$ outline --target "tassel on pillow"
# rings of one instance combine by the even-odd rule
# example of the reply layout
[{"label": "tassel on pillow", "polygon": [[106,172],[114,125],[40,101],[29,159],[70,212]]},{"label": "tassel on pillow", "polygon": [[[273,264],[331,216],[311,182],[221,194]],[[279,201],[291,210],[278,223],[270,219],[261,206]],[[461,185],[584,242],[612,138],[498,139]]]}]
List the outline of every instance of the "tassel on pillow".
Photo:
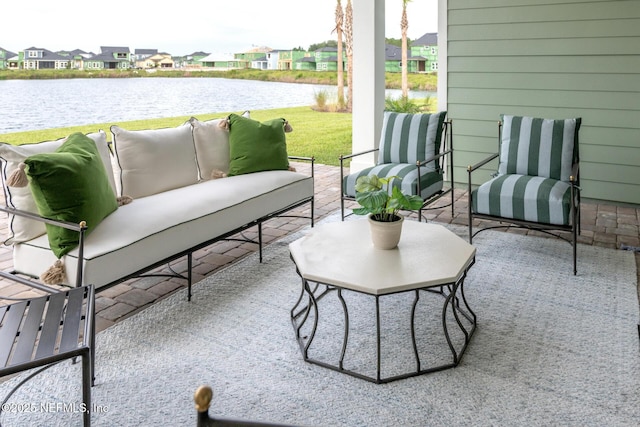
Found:
[{"label": "tassel on pillow", "polygon": [[12,187],[26,187],[28,184],[28,179],[25,171],[26,165],[25,163],[20,163],[18,168],[13,171],[9,177],[7,181],[7,186]]},{"label": "tassel on pillow", "polygon": [[[65,267],[61,259],[58,259],[52,266],[48,268],[45,272],[41,274],[40,279],[44,284],[51,285],[64,284],[66,278]],[[81,221],[79,225],[83,230],[87,230],[87,225],[85,221]]]},{"label": "tassel on pillow", "polygon": [[119,207],[130,203],[133,201],[133,198],[125,195],[126,196],[123,196],[117,197],[117,202]]},{"label": "tassel on pillow", "polygon": [[287,133],[289,133],[293,131],[292,127],[291,126],[288,121],[285,120],[284,127],[284,131]]},{"label": "tassel on pillow", "polygon": [[223,119],[219,122],[218,127],[224,130],[229,131],[230,125],[229,120],[230,119],[226,118],[224,119]]},{"label": "tassel on pillow", "polygon": [[214,169],[211,173],[211,179],[218,179],[227,177],[227,174],[220,170]]},{"label": "tassel on pillow", "polygon": [[45,284],[52,285],[56,285],[64,283],[66,276],[63,262],[59,258],[53,265],[40,276],[40,280]]}]

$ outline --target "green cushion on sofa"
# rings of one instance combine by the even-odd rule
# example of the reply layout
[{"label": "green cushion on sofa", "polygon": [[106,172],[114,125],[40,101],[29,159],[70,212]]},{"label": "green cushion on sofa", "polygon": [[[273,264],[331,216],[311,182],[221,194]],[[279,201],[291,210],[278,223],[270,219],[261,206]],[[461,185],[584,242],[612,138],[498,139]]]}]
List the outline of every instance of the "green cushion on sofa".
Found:
[{"label": "green cushion on sofa", "polygon": [[[74,133],[55,152],[30,156],[24,161],[27,166],[25,170],[29,178],[29,183],[40,215],[50,218],[78,224],[82,221],[86,222],[88,232],[95,228],[104,218],[117,209],[117,201],[108,179],[102,160],[93,140],[80,133]],[[79,234],[75,231],[47,224],[47,233],[50,246],[55,255],[59,258],[75,248],[79,242]]]},{"label": "green cushion on sofa", "polygon": [[230,159],[229,176],[272,170],[287,170],[289,166],[286,147],[286,141],[284,128],[285,120],[281,118],[262,122],[240,116],[232,113],[229,118],[230,126],[230,134],[229,138],[230,148]]}]

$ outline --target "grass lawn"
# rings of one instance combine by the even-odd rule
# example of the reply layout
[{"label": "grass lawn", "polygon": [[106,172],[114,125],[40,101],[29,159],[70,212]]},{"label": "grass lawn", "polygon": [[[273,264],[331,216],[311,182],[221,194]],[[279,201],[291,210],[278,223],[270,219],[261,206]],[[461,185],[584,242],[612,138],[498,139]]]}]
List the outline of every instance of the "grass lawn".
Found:
[{"label": "grass lawn", "polygon": [[[352,137],[352,115],[347,113],[319,112],[307,107],[296,107],[291,108],[251,111],[251,118],[261,121],[282,117],[288,120],[294,131],[287,134],[288,154],[298,156],[314,156],[318,163],[337,166],[339,155],[351,153]],[[75,132],[90,133],[103,129],[107,134],[107,139],[111,140],[110,126],[116,124],[127,130],[154,129],[178,126],[188,120],[190,116],[163,118],[157,119],[106,123],[14,133],[0,135],[0,141],[12,144],[19,144],[32,143],[61,138]],[[201,121],[224,117],[229,112],[224,112],[196,116]]]}]

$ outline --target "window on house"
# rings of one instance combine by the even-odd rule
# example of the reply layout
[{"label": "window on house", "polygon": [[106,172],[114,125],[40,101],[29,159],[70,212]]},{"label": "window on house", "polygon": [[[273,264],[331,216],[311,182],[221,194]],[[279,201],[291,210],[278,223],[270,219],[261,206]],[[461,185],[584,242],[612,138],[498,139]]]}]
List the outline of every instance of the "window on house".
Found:
[{"label": "window on house", "polygon": [[116,58],[121,59],[126,59],[127,55],[126,53],[117,53],[116,56]]},{"label": "window on house", "polygon": [[38,57],[38,52],[36,51],[28,51],[28,57],[32,58],[37,57]]}]

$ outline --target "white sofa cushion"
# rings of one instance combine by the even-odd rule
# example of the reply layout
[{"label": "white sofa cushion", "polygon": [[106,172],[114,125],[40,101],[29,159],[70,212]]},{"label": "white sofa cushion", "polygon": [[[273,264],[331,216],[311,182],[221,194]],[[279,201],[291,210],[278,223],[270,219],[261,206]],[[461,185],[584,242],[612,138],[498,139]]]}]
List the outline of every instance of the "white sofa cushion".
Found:
[{"label": "white sofa cushion", "polygon": [[113,124],[110,129],[112,133],[117,165],[116,177],[119,181],[120,196],[129,196],[135,199],[193,184],[198,182],[198,172],[191,125],[187,123],[174,128],[130,131]]},{"label": "white sofa cushion", "polygon": [[[142,198],[135,199],[132,203],[121,207],[102,221],[86,238],[84,252],[85,260],[83,281],[99,287],[165,259],[241,227],[255,220],[301,202],[314,195],[313,177],[298,173],[286,171],[268,171],[207,181]],[[14,268],[23,273],[38,275],[56,261],[45,235],[14,247]],[[63,258],[69,283],[75,283],[75,273],[77,268],[78,250],[74,249]]]},{"label": "white sofa cushion", "polygon": [[[193,130],[193,136],[198,167],[201,180],[208,180],[212,178],[212,171],[220,171],[226,174],[229,170],[230,158],[229,130],[220,128],[220,123],[226,120],[226,118],[200,121],[193,116],[190,120]],[[245,111],[242,116],[248,118],[250,117],[250,111]]]},{"label": "white sofa cushion", "polygon": [[[0,142],[0,157],[2,161],[2,175],[3,183],[6,193],[6,205],[19,210],[38,213],[37,207],[29,186],[23,187],[6,187],[6,181],[11,175],[27,157],[37,154],[54,152],[66,141],[67,137],[56,140],[17,146]],[[30,240],[47,232],[44,223],[36,221],[23,217],[10,215],[8,223],[9,227],[8,234],[5,244],[11,244]],[[108,145],[105,132],[101,130],[87,135],[95,142],[105,168],[109,182],[116,195],[116,190]]]}]

